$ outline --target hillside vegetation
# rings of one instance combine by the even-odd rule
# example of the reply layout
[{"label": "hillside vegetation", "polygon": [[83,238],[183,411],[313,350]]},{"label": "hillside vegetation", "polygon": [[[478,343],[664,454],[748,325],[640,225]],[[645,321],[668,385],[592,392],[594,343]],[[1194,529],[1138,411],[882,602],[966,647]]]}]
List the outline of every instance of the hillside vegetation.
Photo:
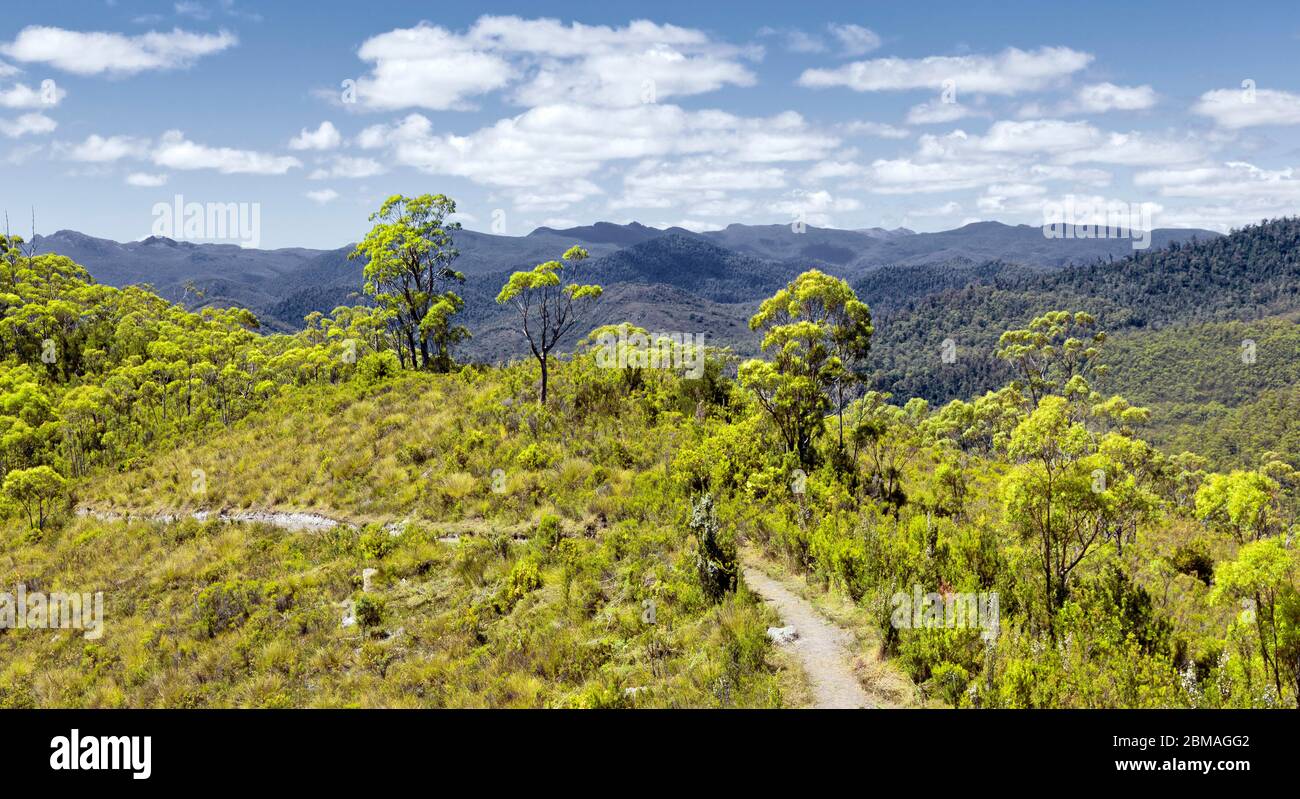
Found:
[{"label": "hillside vegetation", "polygon": [[[1294,261],[1261,245],[1290,247],[1298,226],[1287,219],[1193,246],[1140,256],[1159,276],[1120,263],[1061,273],[1060,294],[1032,300],[1029,286],[962,288],[956,309],[928,300],[897,316],[876,313],[845,281],[812,269],[792,277],[748,310],[755,359],[690,342],[661,342],[631,324],[599,325],[603,290],[577,247],[506,279],[496,302],[517,308],[517,328],[539,356],[497,367],[463,362],[458,314],[477,299],[458,294],[449,199],[395,197],[371,232],[364,290],[374,303],[311,316],[300,334],[263,336],[246,310],[187,312],[142,290],[101,287],[66,257],[24,254],[19,241],[5,239],[0,288],[0,441],[4,496],[2,582],[36,591],[104,591],[104,636],[90,641],[75,631],[0,630],[0,704],[8,706],[786,706],[801,703],[801,677],[766,634],[779,620],[746,587],[739,564],[743,548],[861,613],[882,653],[917,685],[925,702],[963,707],[1292,707],[1300,703],[1300,560],[1292,543],[1300,511],[1293,380],[1267,353],[1293,344]],[[940,403],[874,382],[880,369],[900,369],[899,342],[920,335],[922,307],[952,314],[989,341],[989,387]],[[1246,332],[1256,336],[1259,375],[1199,384],[1164,359],[1206,361]],[[338,523],[294,528],[212,517],[240,512],[317,514]],[[953,624],[952,608],[966,597],[994,598],[995,617]],[[1074,286],[1089,276],[1142,309],[1122,311]],[[1186,423],[1216,422],[1196,443],[1161,418],[1161,400]],[[1178,310],[1132,296],[1131,287],[1172,285]],[[1236,292],[1213,286],[1250,268],[1260,283]],[[957,365],[938,357],[926,373],[918,355],[911,380]],[[548,353],[565,328],[584,340]],[[1192,323],[1192,335],[1154,325]],[[1252,423],[1281,434],[1241,433]],[[900,596],[922,604],[900,613]]]}]

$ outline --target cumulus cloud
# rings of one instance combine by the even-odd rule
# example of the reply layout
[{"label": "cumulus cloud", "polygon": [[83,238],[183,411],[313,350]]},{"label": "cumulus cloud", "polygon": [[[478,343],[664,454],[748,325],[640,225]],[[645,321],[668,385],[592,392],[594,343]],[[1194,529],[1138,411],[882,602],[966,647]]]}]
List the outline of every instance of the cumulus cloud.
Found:
[{"label": "cumulus cloud", "polygon": [[849,197],[838,197],[825,190],[797,190],[792,191],[788,197],[775,200],[767,205],[769,210],[785,217],[816,226],[827,227],[833,225],[833,213],[859,210],[862,206],[859,200]]},{"label": "cumulus cloud", "polygon": [[156,165],[178,170],[212,169],[225,174],[245,174],[278,175],[301,166],[301,161],[291,156],[277,156],[260,152],[223,147],[211,147],[188,140],[180,130],[171,130],[164,133],[150,156]]},{"label": "cumulus cloud", "polygon": [[413,28],[393,30],[368,39],[358,51],[361,58],[372,63],[372,72],[357,81],[357,100],[362,107],[381,110],[412,108],[442,110],[471,108],[473,97],[512,86],[511,98],[520,105],[530,106],[573,101],[586,105],[620,107],[712,91],[727,85],[752,86],[756,78],[741,62],[742,50],[713,42],[701,31],[639,20],[621,28],[506,16],[483,16],[464,34],[426,23]]},{"label": "cumulus cloud", "polygon": [[956,159],[976,157],[983,154],[1045,155],[1060,164],[1099,163],[1137,166],[1187,163],[1204,157],[1204,147],[1194,140],[1137,131],[1126,133],[1104,131],[1087,122],[1046,119],[1042,120],[1008,121],[1004,120],[993,123],[982,137],[958,130],[943,136],[922,136],[918,148],[919,155],[929,159]]},{"label": "cumulus cloud", "polygon": [[830,32],[840,43],[842,52],[848,56],[860,56],[879,48],[881,44],[881,38],[873,31],[865,27],[854,24],[843,24],[831,23],[829,27]]},{"label": "cumulus cloud", "polygon": [[306,192],[305,196],[317,204],[324,205],[338,198],[339,194],[332,189],[324,189]]},{"label": "cumulus cloud", "polygon": [[1103,113],[1114,110],[1142,110],[1154,106],[1158,97],[1150,85],[1134,86],[1120,86],[1107,82],[1081,86],[1074,97],[1075,107],[1083,113]]},{"label": "cumulus cloud", "polygon": [[990,192],[985,205],[1014,197],[1009,187],[1056,182],[1102,186],[1110,184],[1111,174],[1095,165],[1174,167],[1195,163],[1205,157],[1205,147],[1194,139],[1147,132],[1116,132],[1103,130],[1083,121],[1052,120],[1002,121],[994,122],[982,136],[958,130],[942,135],[919,136],[915,152],[907,156],[878,159],[864,172],[863,187],[876,193],[895,194],[947,192],[999,186],[998,190]]},{"label": "cumulus cloud", "polygon": [[561,67],[541,69],[532,81],[520,87],[513,96],[521,105],[532,106],[560,102],[578,102],[602,106],[622,107],[659,101],[670,97],[695,95],[716,90],[726,85],[753,86],[756,79],[748,69],[731,59],[709,55],[687,55],[668,47],[653,47],[641,51],[596,53]]},{"label": "cumulus cloud", "polygon": [[905,128],[872,121],[853,121],[842,125],[840,129],[849,135],[865,135],[888,139],[904,139],[913,134]]},{"label": "cumulus cloud", "polygon": [[372,158],[347,156],[338,155],[324,163],[310,174],[309,178],[315,180],[334,178],[355,179],[376,176],[387,172],[386,168],[380,163]]},{"label": "cumulus cloud", "polygon": [[931,101],[915,105],[910,108],[906,116],[906,122],[910,125],[938,124],[952,122],[971,116],[975,113],[968,107],[959,103],[950,103]]},{"label": "cumulus cloud", "polygon": [[639,162],[623,176],[624,194],[610,204],[614,208],[670,208],[689,200],[719,202],[727,198],[727,192],[765,190],[783,188],[787,185],[785,169],[776,166],[756,167],[743,165],[727,159],[706,155],[677,160],[649,159]]},{"label": "cumulus cloud", "polygon": [[31,109],[57,106],[67,96],[67,92],[53,81],[49,80],[34,88],[22,83],[17,83],[7,89],[0,89],[0,107],[15,109]]},{"label": "cumulus cloud", "polygon": [[13,119],[0,119],[0,133],[11,138],[17,138],[28,135],[39,135],[53,132],[57,127],[57,123],[52,118],[40,113],[28,113]]},{"label": "cumulus cloud", "polygon": [[370,38],[364,42],[357,53],[361,59],[372,63],[372,72],[357,81],[356,93],[359,104],[373,109],[388,110],[414,107],[442,110],[467,107],[466,99],[505,86],[515,73],[511,66],[501,55],[477,50],[472,43],[439,27],[423,24],[414,28],[393,30]]},{"label": "cumulus cloud", "polygon": [[1215,90],[1204,93],[1192,108],[1193,113],[1212,118],[1217,126],[1229,129],[1237,129],[1265,125],[1300,125],[1300,95],[1278,90],[1245,88]]},{"label": "cumulus cloud", "polygon": [[822,160],[840,144],[836,137],[820,132],[792,111],[764,118],[743,117],[720,111],[688,111],[676,106],[655,104],[608,110],[598,116],[575,104],[537,107],[464,136],[434,133],[432,122],[416,113],[393,125],[377,125],[363,130],[356,140],[362,147],[387,149],[390,161],[432,173],[464,177],[486,185],[515,190],[516,198],[556,191],[569,198],[577,193],[588,197],[600,192],[593,184],[579,192],[573,189],[607,163],[708,155],[733,166],[739,176],[766,174],[752,165]]},{"label": "cumulus cloud", "polygon": [[168,178],[167,174],[156,174],[140,172],[135,172],[127,175],[125,179],[125,184],[136,187],[153,188],[164,186],[167,182]]},{"label": "cumulus cloud", "polygon": [[1008,95],[1042,89],[1086,67],[1093,59],[1093,55],[1063,47],[1044,47],[1031,51],[1009,48],[996,55],[934,56],[919,59],[885,58],[854,62],[834,69],[809,69],[803,72],[798,81],[801,85],[813,88],[846,87],[860,92],[919,89],[940,89],[951,85],[959,93]]},{"label": "cumulus cloud", "polygon": [[[1272,214],[1294,213],[1295,204],[1300,200],[1300,176],[1290,167],[1274,170],[1264,169],[1248,162],[1232,161],[1221,164],[1205,164],[1179,169],[1152,170],[1141,172],[1134,176],[1134,185],[1155,188],[1163,197],[1200,198],[1226,200],[1256,200],[1273,209]],[[1245,217],[1245,222],[1259,217]]]},{"label": "cumulus cloud", "polygon": [[126,158],[143,158],[149,153],[149,140],[126,136],[112,136],[106,137],[96,134],[92,134],[79,144],[59,144],[59,150],[70,160],[89,163],[111,163]]},{"label": "cumulus cloud", "polygon": [[299,150],[327,150],[334,149],[340,146],[342,138],[339,132],[331,122],[323,121],[317,129],[313,131],[305,128],[301,130],[300,134],[290,140],[289,145],[290,149]]},{"label": "cumulus cloud", "polygon": [[873,192],[884,194],[936,193],[972,189],[1004,179],[1008,174],[1007,165],[991,161],[967,162],[934,161],[930,162],[919,161],[908,158],[878,159],[871,164],[868,174],[868,186]]},{"label": "cumulus cloud", "polygon": [[220,52],[238,44],[234,34],[224,31],[213,34],[193,33],[178,29],[167,32],[154,31],[134,36],[108,32],[83,32],[44,26],[29,26],[20,31],[14,41],[0,45],[0,53],[20,62],[44,64],[79,75],[130,75],[149,70],[161,70],[187,67],[202,57]]}]

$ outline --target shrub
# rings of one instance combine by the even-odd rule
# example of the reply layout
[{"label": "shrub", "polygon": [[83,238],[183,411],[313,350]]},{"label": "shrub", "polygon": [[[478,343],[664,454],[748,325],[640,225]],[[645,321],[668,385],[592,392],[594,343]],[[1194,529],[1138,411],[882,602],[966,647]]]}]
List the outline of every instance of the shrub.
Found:
[{"label": "shrub", "polygon": [[383,604],[381,599],[367,594],[362,594],[355,603],[355,617],[362,630],[368,632],[379,626],[382,622],[383,612]]},{"label": "shrub", "polygon": [[260,581],[234,579],[210,585],[198,594],[196,620],[202,635],[211,638],[225,631],[239,627],[261,606],[272,600],[281,609],[288,606],[291,595],[273,584],[264,584]]},{"label": "shrub", "polygon": [[552,549],[558,546],[562,537],[562,533],[559,516],[551,513],[544,513],[539,521],[536,533],[539,541],[548,549]]},{"label": "shrub", "polygon": [[381,559],[395,548],[394,537],[379,524],[372,524],[367,526],[359,541],[359,552],[363,558],[376,560]]},{"label": "shrub", "polygon": [[509,610],[521,599],[529,593],[542,587],[543,582],[539,567],[536,561],[530,557],[525,557],[516,562],[509,573],[505,581],[502,600],[503,610]]},{"label": "shrub", "polygon": [[400,363],[395,353],[387,350],[364,355],[357,363],[357,376],[364,384],[374,384],[392,378],[400,372]]},{"label": "shrub", "polygon": [[550,466],[555,461],[555,456],[543,445],[534,442],[525,447],[518,455],[516,459],[519,464],[526,469],[537,470]]}]

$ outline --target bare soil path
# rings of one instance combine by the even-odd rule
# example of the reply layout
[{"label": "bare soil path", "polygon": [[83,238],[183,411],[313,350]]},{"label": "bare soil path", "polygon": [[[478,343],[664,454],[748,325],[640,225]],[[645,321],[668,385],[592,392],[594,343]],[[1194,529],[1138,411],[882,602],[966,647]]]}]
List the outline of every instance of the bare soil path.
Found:
[{"label": "bare soil path", "polygon": [[808,602],[751,562],[742,564],[745,583],[773,607],[786,625],[794,627],[797,635],[794,640],[784,644],[794,652],[811,682],[814,708],[880,708],[881,703],[873,699],[858,681],[851,666],[854,638],[852,634],[825,618]]}]

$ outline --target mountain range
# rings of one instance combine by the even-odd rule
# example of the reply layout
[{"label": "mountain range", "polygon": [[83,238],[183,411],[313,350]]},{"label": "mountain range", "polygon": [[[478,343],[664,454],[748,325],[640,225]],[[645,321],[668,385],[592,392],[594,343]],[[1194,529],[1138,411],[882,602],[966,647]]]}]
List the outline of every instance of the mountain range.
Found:
[{"label": "mountain range", "polygon": [[[556,257],[575,244],[590,251],[587,273],[607,288],[595,322],[631,320],[649,329],[706,331],[720,343],[752,350],[745,322],[757,301],[805,269],[819,268],[871,288],[867,302],[888,307],[939,290],[966,286],[985,263],[983,275],[1049,271],[1123,258],[1133,253],[1130,239],[1046,238],[1039,227],[982,221],[944,232],[918,233],[903,228],[851,230],[783,225],[733,225],[707,232],[602,222],[560,230],[543,226],[521,237],[462,230],[456,233],[457,268],[466,274],[466,319],[474,336],[467,353],[481,359],[500,359],[516,353],[518,344],[509,313],[495,305],[494,297],[509,273]],[[111,285],[147,284],[168,299],[190,305],[243,306],[255,311],[266,329],[288,331],[298,328],[307,314],[361,301],[361,263],[347,260],[353,246],[330,250],[295,248],[264,250],[152,237],[141,241],[119,242],[64,230],[34,239],[35,252],[64,254],[86,267],[97,281]],[[1151,232],[1152,247],[1217,236],[1212,230],[1160,229]]]}]

